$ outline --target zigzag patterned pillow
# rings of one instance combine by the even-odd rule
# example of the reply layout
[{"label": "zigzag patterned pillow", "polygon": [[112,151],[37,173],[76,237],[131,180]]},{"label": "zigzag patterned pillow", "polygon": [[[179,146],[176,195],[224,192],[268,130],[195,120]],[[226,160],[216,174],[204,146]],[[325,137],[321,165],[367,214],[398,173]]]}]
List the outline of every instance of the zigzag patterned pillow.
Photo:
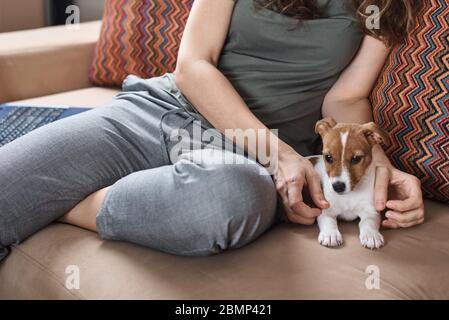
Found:
[{"label": "zigzag patterned pillow", "polygon": [[104,14],[101,35],[96,47],[94,59],[90,69],[89,78],[93,84],[107,86],[121,86],[123,80],[128,74],[132,74],[147,78],[161,75],[167,72],[172,72],[175,68],[177,55],[181,38],[191,7],[193,0],[105,0]]},{"label": "zigzag patterned pillow", "polygon": [[424,194],[428,197],[449,203],[449,2],[445,0],[427,0],[425,11],[419,18],[419,22],[416,29],[404,45],[394,48],[379,80],[371,96],[375,120],[379,125],[389,132],[392,138],[392,144],[387,151],[391,159],[396,166],[420,178],[422,182]]}]

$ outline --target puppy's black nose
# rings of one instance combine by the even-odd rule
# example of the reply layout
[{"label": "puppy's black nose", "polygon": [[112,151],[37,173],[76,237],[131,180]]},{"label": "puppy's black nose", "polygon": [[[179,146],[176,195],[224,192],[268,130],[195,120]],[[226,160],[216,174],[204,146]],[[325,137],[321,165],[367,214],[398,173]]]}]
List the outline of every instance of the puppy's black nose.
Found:
[{"label": "puppy's black nose", "polygon": [[332,186],[335,191],[335,192],[339,193],[343,193],[345,191],[346,187],[345,183],[339,181],[334,183],[333,182]]}]

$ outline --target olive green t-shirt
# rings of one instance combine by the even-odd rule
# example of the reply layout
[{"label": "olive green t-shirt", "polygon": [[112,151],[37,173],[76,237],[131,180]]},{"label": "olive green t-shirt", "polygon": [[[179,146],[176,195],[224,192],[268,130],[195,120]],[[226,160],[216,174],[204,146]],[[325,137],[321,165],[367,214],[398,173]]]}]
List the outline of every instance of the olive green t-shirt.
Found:
[{"label": "olive green t-shirt", "polygon": [[351,61],[357,52],[363,35],[350,0],[317,0],[322,13],[320,18],[299,22],[295,19],[255,5],[254,0],[236,0],[235,6],[226,41],[220,58],[218,67],[229,80],[255,115],[269,128],[278,129],[279,137],[302,155],[310,155],[317,137],[314,131],[315,124],[321,117],[321,108],[325,95],[336,81],[339,75]]}]

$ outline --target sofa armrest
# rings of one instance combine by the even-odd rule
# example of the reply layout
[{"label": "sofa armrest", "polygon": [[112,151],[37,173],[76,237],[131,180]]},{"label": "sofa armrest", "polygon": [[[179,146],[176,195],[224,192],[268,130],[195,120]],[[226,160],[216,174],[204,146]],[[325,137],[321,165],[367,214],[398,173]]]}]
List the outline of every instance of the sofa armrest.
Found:
[{"label": "sofa armrest", "polygon": [[0,103],[5,102],[30,98],[89,87],[88,70],[94,54],[94,47],[100,34],[101,21],[82,23],[78,29],[70,29],[65,26],[50,27],[24,31],[12,32],[0,34]]}]

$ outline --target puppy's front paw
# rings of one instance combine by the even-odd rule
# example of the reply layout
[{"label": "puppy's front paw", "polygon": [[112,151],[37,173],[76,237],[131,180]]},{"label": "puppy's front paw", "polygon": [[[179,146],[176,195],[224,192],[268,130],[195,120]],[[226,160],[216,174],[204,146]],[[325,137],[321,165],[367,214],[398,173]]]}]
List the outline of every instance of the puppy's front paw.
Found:
[{"label": "puppy's front paw", "polygon": [[362,230],[360,233],[360,240],[363,247],[370,249],[376,249],[381,248],[384,244],[384,239],[382,235],[379,231],[370,229],[366,230]]},{"label": "puppy's front paw", "polygon": [[318,242],[322,245],[328,247],[335,247],[339,246],[343,244],[343,239],[341,233],[337,230],[330,230],[332,231],[320,232],[318,239]]}]

